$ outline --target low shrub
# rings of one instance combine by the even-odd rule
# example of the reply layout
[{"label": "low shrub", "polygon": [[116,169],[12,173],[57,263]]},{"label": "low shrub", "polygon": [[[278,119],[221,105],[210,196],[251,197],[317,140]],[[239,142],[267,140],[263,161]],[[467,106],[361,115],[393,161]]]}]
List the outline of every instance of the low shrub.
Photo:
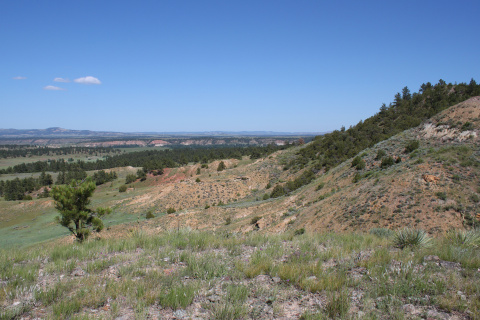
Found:
[{"label": "low shrub", "polygon": [[444,201],[447,199],[447,196],[445,192],[437,192],[436,195],[438,198]]},{"label": "low shrub", "polygon": [[418,140],[414,140],[410,142],[409,142],[405,148],[405,153],[410,153],[419,148],[420,144]]},{"label": "low shrub", "polygon": [[394,159],[390,156],[386,157],[384,157],[381,162],[380,166],[382,169],[391,166],[395,163]]},{"label": "low shrub", "polygon": [[296,230],[295,229],[294,234],[296,236],[301,235],[305,233],[305,228],[301,228]]},{"label": "low shrub", "polygon": [[383,238],[389,238],[393,236],[394,235],[394,231],[391,230],[386,228],[373,228],[369,230],[369,233],[378,237]]},{"label": "low shrub", "polygon": [[356,170],[363,170],[365,168],[366,164],[364,160],[359,156],[358,156],[353,159],[351,166],[356,168]]},{"label": "low shrub", "polygon": [[252,218],[250,222],[250,224],[254,225],[255,224],[262,218],[258,216],[256,216]]},{"label": "low shrub", "polygon": [[376,160],[380,160],[384,157],[386,156],[386,151],[385,151],[381,149],[380,148],[377,152],[375,159]]},{"label": "low shrub", "polygon": [[152,211],[148,211],[146,214],[146,219],[151,219],[155,217],[155,216]]}]

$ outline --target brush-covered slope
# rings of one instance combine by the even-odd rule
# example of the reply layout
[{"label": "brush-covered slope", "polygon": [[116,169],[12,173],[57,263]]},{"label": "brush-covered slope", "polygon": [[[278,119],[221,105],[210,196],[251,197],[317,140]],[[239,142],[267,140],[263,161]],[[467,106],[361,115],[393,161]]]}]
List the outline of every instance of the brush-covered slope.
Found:
[{"label": "brush-covered slope", "polygon": [[[290,197],[285,202],[296,204],[281,217],[290,221],[286,224],[272,221],[271,228],[276,229],[275,225],[282,225],[286,228],[303,228],[313,231],[367,231],[373,228],[383,228],[398,229],[406,226],[425,229],[433,233],[444,231],[451,228],[472,227],[479,223],[475,216],[478,212],[480,197],[479,193],[480,161],[479,133],[480,97],[474,97],[444,111],[417,127],[403,132],[362,151],[357,155],[365,164],[365,168],[358,170],[352,163],[353,159],[349,159],[320,177],[313,183]],[[295,212],[294,223],[288,216],[288,212]],[[390,156],[393,162],[390,166],[387,160]],[[418,141],[418,149],[412,150],[416,145]]]},{"label": "brush-covered slope", "polygon": [[[188,227],[196,229],[218,229],[239,232],[260,231],[279,232],[304,228],[308,231],[367,231],[373,228],[399,229],[405,227],[421,228],[431,233],[440,233],[451,228],[471,228],[479,222],[476,218],[480,199],[479,179],[480,175],[479,119],[480,113],[480,97],[474,97],[447,109],[416,127],[405,131],[360,152],[357,157],[365,164],[364,168],[352,166],[353,157],[327,172],[317,171],[312,182],[277,198],[266,199],[276,185],[288,188],[288,183],[315,169],[312,162],[300,170],[284,170],[285,164],[296,158],[302,147],[281,151],[267,158],[243,164],[236,162],[229,163],[230,168],[220,173],[210,169],[201,174],[201,182],[195,182],[195,174],[175,185],[160,185],[139,197],[137,202],[129,198],[130,203],[150,207],[156,198],[160,203],[172,205],[179,204],[184,210],[175,215],[169,215],[144,223],[157,231],[181,227]],[[217,203],[221,200],[226,205],[205,207]],[[195,168],[191,168],[184,172],[193,172]]]}]

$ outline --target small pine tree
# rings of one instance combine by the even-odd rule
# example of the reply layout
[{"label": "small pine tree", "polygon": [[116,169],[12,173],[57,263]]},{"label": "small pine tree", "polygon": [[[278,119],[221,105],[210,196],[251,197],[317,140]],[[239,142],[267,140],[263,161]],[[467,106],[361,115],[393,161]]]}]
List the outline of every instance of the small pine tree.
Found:
[{"label": "small pine tree", "polygon": [[136,181],[137,180],[137,176],[134,174],[127,174],[126,178],[126,182],[124,183],[129,184],[130,184]]},{"label": "small pine tree", "polygon": [[283,186],[281,185],[276,185],[272,191],[271,195],[269,196],[272,198],[276,198],[285,195],[285,190]]},{"label": "small pine tree", "polygon": [[89,177],[85,182],[81,182],[74,180],[68,185],[54,187],[51,192],[52,196],[55,201],[55,208],[60,212],[60,216],[56,217],[57,222],[68,229],[76,238],[80,242],[86,240],[92,230],[99,232],[104,228],[102,220],[100,219],[103,215],[111,213],[111,208],[97,208],[96,212],[86,207],[90,204],[90,199],[96,187],[94,182]]},{"label": "small pine tree", "polygon": [[222,171],[226,169],[226,166],[224,162],[222,161],[221,161],[218,166],[217,169],[217,171]]},{"label": "small pine tree", "polygon": [[148,211],[146,214],[146,219],[151,219],[155,217],[155,216],[152,211]]}]

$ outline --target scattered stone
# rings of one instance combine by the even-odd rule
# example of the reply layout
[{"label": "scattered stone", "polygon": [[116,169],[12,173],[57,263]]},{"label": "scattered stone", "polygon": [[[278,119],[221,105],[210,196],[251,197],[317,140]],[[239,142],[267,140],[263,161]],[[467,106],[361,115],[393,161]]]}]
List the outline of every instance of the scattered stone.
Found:
[{"label": "scattered stone", "polygon": [[439,264],[440,266],[445,268],[448,269],[453,269],[459,271],[462,269],[460,263],[458,263],[447,261],[440,261]]},{"label": "scattered stone", "polygon": [[337,264],[336,260],[332,258],[333,259],[330,259],[322,264],[322,268],[325,270],[326,269],[335,267]]},{"label": "scattered stone", "polygon": [[437,310],[429,310],[427,313],[427,318],[430,318],[442,320],[448,320],[450,317],[446,313],[435,311]]},{"label": "scattered stone", "polygon": [[348,273],[350,274],[352,278],[356,280],[360,280],[363,276],[363,275],[368,273],[368,271],[366,268],[362,267],[358,267],[351,269]]},{"label": "scattered stone", "polygon": [[85,275],[85,271],[79,267],[75,268],[72,272],[71,275],[77,277],[83,277]]},{"label": "scattered stone", "polygon": [[407,304],[402,307],[402,308],[405,313],[412,315],[415,315],[421,312],[412,304]]},{"label": "scattered stone", "polygon": [[213,302],[217,302],[221,300],[220,296],[219,296],[215,294],[212,295],[207,298],[209,300],[207,301]]},{"label": "scattered stone", "polygon": [[441,259],[437,256],[433,255],[429,255],[424,257],[424,262],[430,261],[439,262],[440,260]]},{"label": "scattered stone", "polygon": [[269,282],[271,281],[271,277],[267,275],[258,275],[256,278],[255,276],[255,280],[259,282]]},{"label": "scattered stone", "polygon": [[112,266],[111,266],[107,269],[106,274],[106,276],[110,278],[115,278],[119,277],[119,272],[117,268]]},{"label": "scattered stone", "polygon": [[181,309],[174,311],[174,317],[177,319],[183,319],[187,316],[187,312],[185,310]]}]

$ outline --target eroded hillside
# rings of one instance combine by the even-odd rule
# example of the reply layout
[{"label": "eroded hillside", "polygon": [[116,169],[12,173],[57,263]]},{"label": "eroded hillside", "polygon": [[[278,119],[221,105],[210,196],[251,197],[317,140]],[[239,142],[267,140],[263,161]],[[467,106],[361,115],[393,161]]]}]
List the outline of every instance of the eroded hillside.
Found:
[{"label": "eroded hillside", "polygon": [[[480,199],[478,179],[479,175],[480,153],[478,141],[480,98],[475,97],[448,109],[418,127],[406,131],[359,153],[366,167],[358,171],[352,164],[352,158],[328,172],[319,171],[313,182],[287,195],[274,199],[263,200],[262,196],[273,189],[265,189],[268,183],[275,184],[292,180],[306,170],[310,170],[308,165],[300,171],[283,170],[283,164],[299,149],[278,152],[274,156],[241,166],[234,161],[228,163],[229,169],[223,172],[216,172],[216,163],[212,163],[207,170],[198,176],[202,182],[196,182],[195,167],[179,169],[175,185],[162,182],[169,177],[156,178],[159,185],[153,186],[149,192],[123,203],[126,207],[136,205],[145,209],[151,206],[172,206],[185,209],[175,215],[169,215],[147,223],[155,228],[165,229],[186,226],[196,229],[214,229],[223,228],[230,231],[245,232],[255,230],[273,232],[304,228],[308,231],[367,231],[373,228],[383,228],[398,229],[406,226],[424,229],[431,233],[441,233],[451,228],[470,227],[477,223],[475,217]],[[392,164],[382,167],[382,160],[378,158],[379,151],[394,160]],[[412,142],[418,141],[418,148],[407,153],[406,148]],[[205,205],[217,204],[221,201],[226,204],[205,209]]]}]

